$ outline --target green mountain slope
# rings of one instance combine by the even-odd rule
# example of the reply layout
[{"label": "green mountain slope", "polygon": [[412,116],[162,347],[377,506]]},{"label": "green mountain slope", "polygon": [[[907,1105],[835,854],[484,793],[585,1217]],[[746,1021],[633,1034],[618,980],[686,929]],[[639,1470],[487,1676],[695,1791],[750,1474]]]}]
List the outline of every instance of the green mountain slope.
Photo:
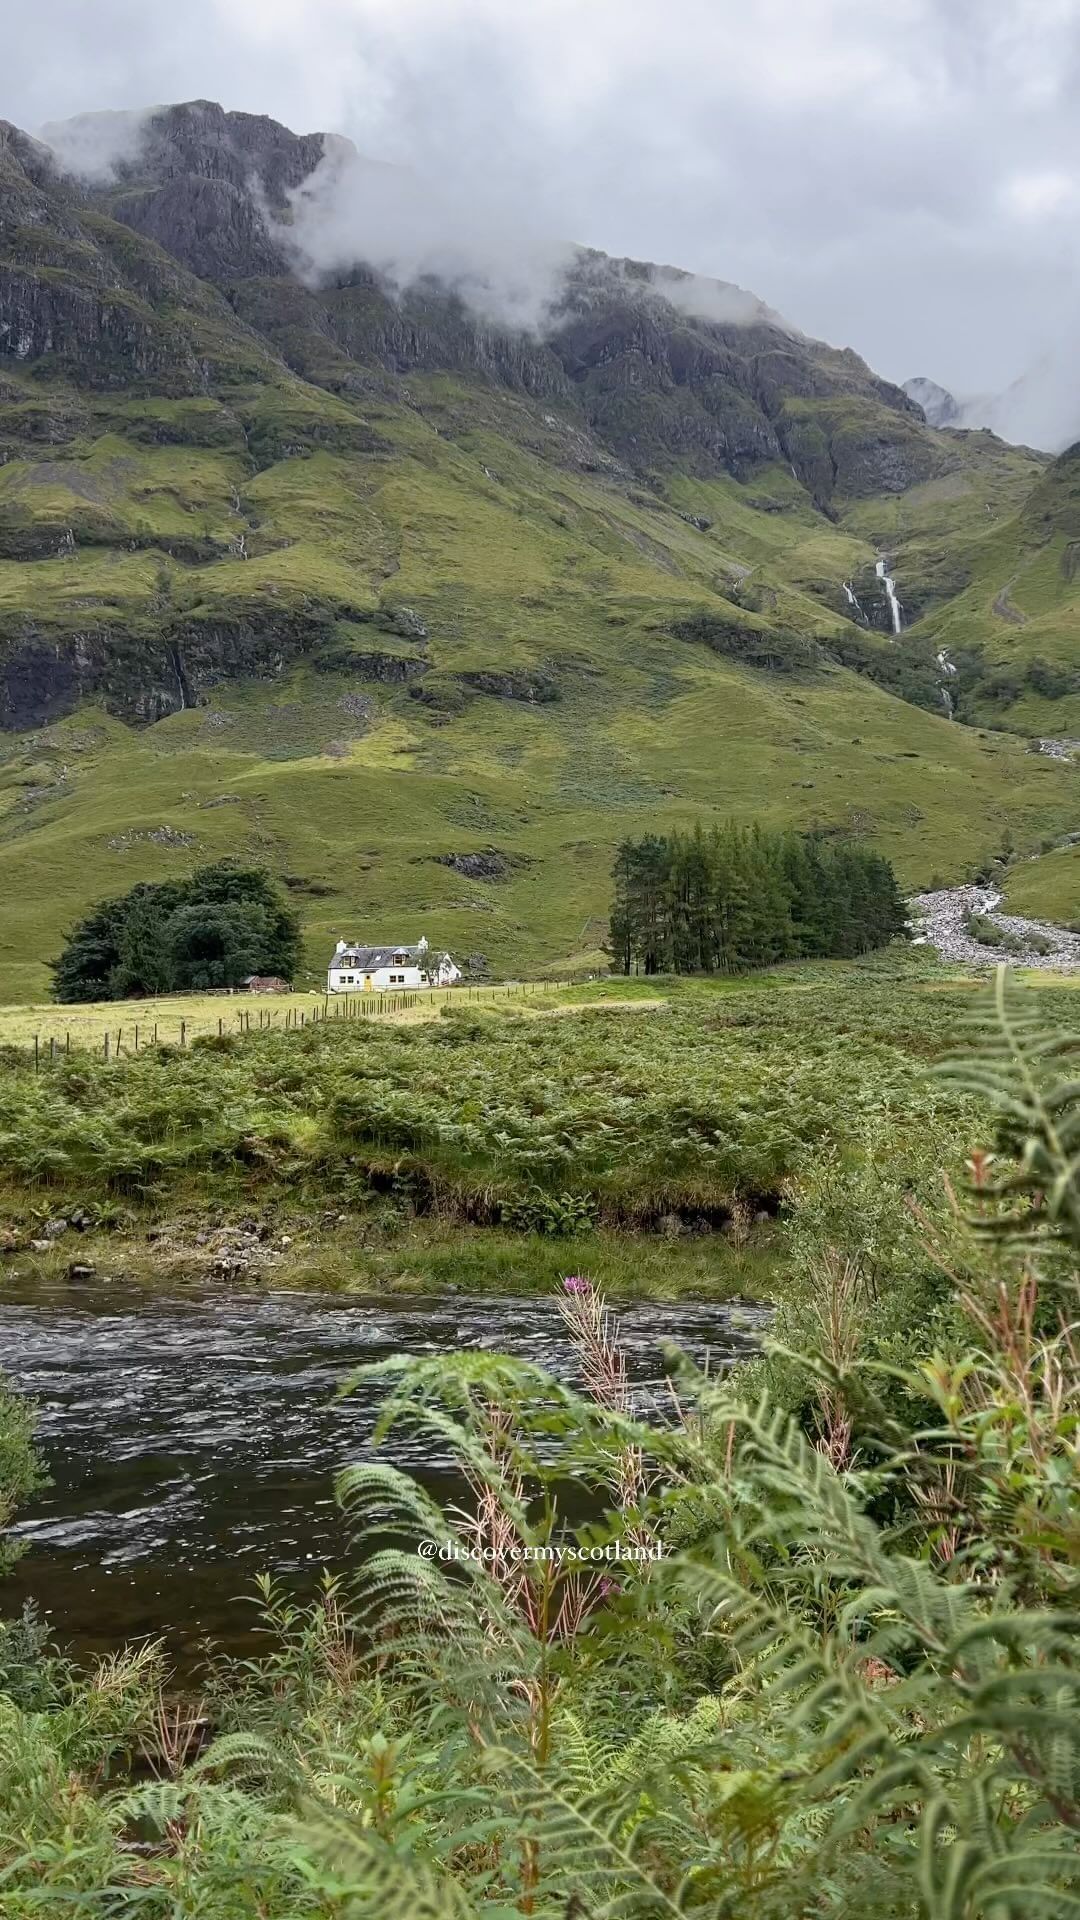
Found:
[{"label": "green mountain slope", "polygon": [[962,551],[970,584],[926,623],[937,643],[956,649],[981,647],[989,667],[988,684],[978,692],[974,708],[979,716],[1033,735],[1080,736],[1080,446],[1057,458],[1040,478],[1017,513],[988,528]]},{"label": "green mountain slope", "polygon": [[[725,325],[686,314],[678,275],[580,255],[544,338],[500,331],[436,288],[395,299],[364,271],[318,287],[300,285],[250,189],[253,167],[279,211],[322,149],[282,128],[200,104],[155,115],[140,158],[105,190],[77,187],[15,129],[0,144],[0,995],[42,996],[63,927],[96,897],[231,851],[268,862],[303,903],[313,971],[336,933],[430,939],[506,972],[581,963],[602,940],[611,850],[621,836],[713,814],[754,814],[872,838],[915,884],[958,876],[1012,838],[1025,850],[1061,836],[1075,815],[1076,775],[1005,734],[948,723],[940,706],[934,654],[984,577],[991,546],[1032,525],[1061,471],[986,436],[931,432],[913,405],[855,358],[790,334],[764,309]],[[875,562],[886,549],[921,621],[897,648]]]}]

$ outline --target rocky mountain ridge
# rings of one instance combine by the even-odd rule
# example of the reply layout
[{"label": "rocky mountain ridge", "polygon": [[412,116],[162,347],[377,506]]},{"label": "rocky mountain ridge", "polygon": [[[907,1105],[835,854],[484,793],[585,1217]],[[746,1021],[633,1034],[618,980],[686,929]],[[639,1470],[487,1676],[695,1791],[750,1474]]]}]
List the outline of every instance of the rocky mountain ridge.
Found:
[{"label": "rocky mountain ridge", "polygon": [[[695,314],[671,298],[690,277],[578,248],[572,256],[545,329],[536,335],[490,323],[449,290],[423,283],[397,295],[362,262],[311,287],[296,279],[289,242],[290,197],[312,175],[326,152],[326,135],[298,136],[266,117],[225,112],[213,103],[195,102],[154,111],[141,123],[138,153],[118,160],[106,185],[76,180],[14,129],[0,134],[7,151],[0,216],[8,236],[33,226],[38,271],[63,272],[72,245],[86,248],[83,265],[103,309],[95,315],[86,289],[6,287],[0,319],[24,359],[78,347],[83,378],[92,378],[94,357],[122,353],[139,375],[171,373],[197,391],[204,372],[175,333],[159,344],[140,331],[136,315],[118,315],[126,293],[159,306],[165,297],[206,302],[206,283],[221,291],[236,317],[271,346],[301,376],[340,391],[366,384],[373,368],[399,380],[419,370],[477,374],[560,406],[608,452],[639,471],[666,460],[745,478],[768,461],[786,459],[818,505],[827,510],[835,496],[903,490],[941,469],[942,453],[926,433],[923,415],[900,389],[876,377],[853,352],[835,350],[791,332],[760,302],[743,295],[744,318],[723,322]],[[202,286],[165,282],[146,251],[126,250],[108,221],[157,246]],[[739,292],[706,282],[711,297]]]},{"label": "rocky mountain ridge", "polygon": [[[394,939],[399,918],[505,969],[597,950],[613,844],[626,835],[753,813],[874,841],[921,885],[991,851],[1006,816],[1017,842],[1061,833],[1076,772],[999,730],[1018,702],[1038,702],[1038,735],[1080,735],[1057,693],[1072,683],[1043,638],[1078,536],[1071,473],[985,435],[942,431],[853,354],[806,339],[752,295],[667,268],[573,252],[530,328],[484,311],[483,288],[418,274],[406,285],[368,264],[303,265],[289,218],[328,155],[325,140],[196,102],[125,127],[111,172],[93,163],[100,130],[79,129],[80,177],[16,128],[0,129],[0,892],[15,905],[0,932],[0,991],[41,992],[59,926],[117,886],[234,851],[273,868],[306,901],[313,958],[339,924]],[[1010,660],[990,682],[982,657],[998,627]]]}]

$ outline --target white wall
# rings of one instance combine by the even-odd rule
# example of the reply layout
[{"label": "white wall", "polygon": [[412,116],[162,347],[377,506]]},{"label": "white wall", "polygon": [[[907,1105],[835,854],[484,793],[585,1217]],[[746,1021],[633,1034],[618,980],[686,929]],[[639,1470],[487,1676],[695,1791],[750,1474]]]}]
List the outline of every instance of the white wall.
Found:
[{"label": "white wall", "polygon": [[414,966],[404,966],[395,968],[381,968],[369,974],[358,968],[331,968],[328,972],[328,992],[364,991],[369,979],[371,983],[371,990],[397,990],[417,988],[423,984],[423,977],[420,969]]}]

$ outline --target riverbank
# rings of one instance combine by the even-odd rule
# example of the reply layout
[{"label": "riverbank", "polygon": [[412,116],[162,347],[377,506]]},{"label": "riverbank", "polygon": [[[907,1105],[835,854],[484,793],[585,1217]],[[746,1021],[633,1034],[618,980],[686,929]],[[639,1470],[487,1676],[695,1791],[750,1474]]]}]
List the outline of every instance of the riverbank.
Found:
[{"label": "riverbank", "polygon": [[[799,1903],[846,1727],[901,1716],[887,1752],[868,1749],[890,1838],[885,1903],[916,1911],[925,1885],[921,1806],[909,1811],[911,1741],[927,1732],[937,1754],[971,1703],[956,1679],[966,1647],[984,1648],[987,1708],[1013,1688],[985,1732],[997,1783],[1021,1833],[1035,1791],[1060,1825],[1061,1733],[1041,1759],[1042,1698],[1065,1699],[1074,1665],[1060,1628],[1069,1571],[1059,1540],[1078,1389],[1067,1335],[1050,1349],[1051,1400],[1024,1374],[1032,1252],[972,1237],[961,1218],[964,1162],[997,1139],[988,1105],[937,1070],[987,996],[913,954],[735,982],[643,982],[640,1015],[602,1003],[553,1021],[497,1014],[331,1036],[314,1029],[0,1075],[0,1170],[15,1248],[0,1263],[0,1344],[14,1383],[36,1406],[50,1485],[25,1502],[15,1533],[26,1554],[0,1597],[0,1873],[13,1914],[111,1909],[239,1917],[408,1913],[435,1902],[551,1910],[639,1894],[647,1840],[661,1906],[696,1846],[701,1886],[722,1870],[724,1911],[759,1891],[732,1765],[751,1766],[753,1826],[768,1797],[767,1902]],[[942,1510],[974,1566],[1016,1566],[1025,1608],[987,1612],[958,1555],[942,1553]],[[988,1161],[1015,1206],[1030,1194],[1038,1234],[1054,1134],[1012,1168]],[[778,1314],[708,1289],[766,1255],[776,1259]],[[880,1821],[843,1864],[860,1914],[881,1873]],[[613,1327],[586,1272],[607,1256],[628,1293]],[[344,1289],[287,1289],[284,1275],[338,1258]],[[1019,1682],[1032,1692],[1022,1760],[1005,1780]],[[1037,1012],[1067,1020],[1076,999],[1043,976]],[[641,1844],[611,1867],[605,1839],[630,1821]],[[949,1830],[969,1832],[965,1751]],[[850,1835],[851,1780],[835,1799],[838,1834]],[[838,1860],[829,1835],[817,1885],[835,1888]],[[1021,1390],[1034,1420],[1017,1439],[1011,1411]],[[488,1285],[502,1261],[532,1292]],[[803,1712],[806,1690],[845,1720]],[[700,1297],[671,1294],[697,1268]],[[777,1893],[775,1858],[796,1862]]]},{"label": "riverbank", "polygon": [[556,1235],[413,1218],[373,1221],[361,1214],[292,1212],[279,1204],[259,1212],[181,1214],[161,1223],[138,1227],[130,1216],[110,1229],[81,1214],[77,1227],[63,1213],[0,1231],[0,1300],[28,1287],[59,1288],[140,1287],[149,1294],[178,1287],[213,1286],[223,1290],[355,1293],[404,1298],[434,1288],[471,1295],[493,1291],[521,1295],[549,1292],[566,1272],[588,1272],[612,1299],[770,1297],[777,1281],[782,1232],[770,1217],[738,1217],[728,1232],[692,1232],[673,1225],[665,1232],[647,1236],[594,1229]]}]

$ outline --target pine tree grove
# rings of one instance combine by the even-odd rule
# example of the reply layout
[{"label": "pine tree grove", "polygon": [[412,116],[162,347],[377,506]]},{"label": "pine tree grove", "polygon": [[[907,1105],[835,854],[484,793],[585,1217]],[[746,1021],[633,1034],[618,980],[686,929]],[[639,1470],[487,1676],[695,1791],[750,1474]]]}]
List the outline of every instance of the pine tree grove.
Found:
[{"label": "pine tree grove", "polygon": [[706,832],[699,826],[691,833],[622,842],[613,867],[615,894],[610,913],[611,947],[616,968],[626,973],[738,973],[788,959],[811,957],[849,957],[884,945],[906,929],[905,907],[890,863],[878,853],[820,837],[729,823]]}]

